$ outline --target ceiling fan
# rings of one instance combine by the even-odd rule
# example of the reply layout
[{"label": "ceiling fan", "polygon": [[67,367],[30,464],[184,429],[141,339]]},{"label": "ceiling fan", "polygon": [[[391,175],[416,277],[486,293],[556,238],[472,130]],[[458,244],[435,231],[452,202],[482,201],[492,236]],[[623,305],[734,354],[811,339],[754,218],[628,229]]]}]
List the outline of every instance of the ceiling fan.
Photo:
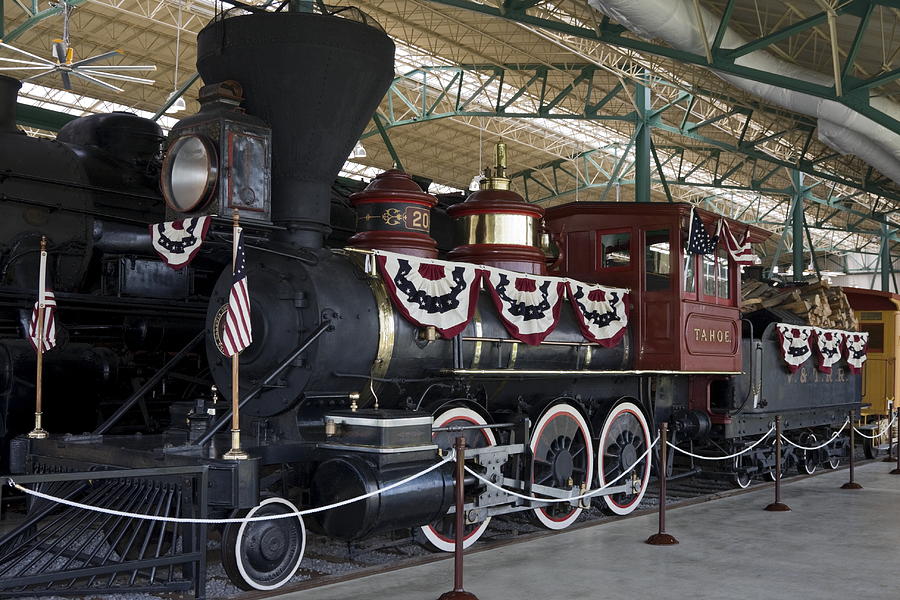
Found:
[{"label": "ceiling fan", "polygon": [[63,18],[63,38],[54,40],[52,48],[53,59],[47,59],[0,41],[0,47],[4,48],[28,57],[28,60],[0,57],[0,64],[7,63],[13,66],[0,66],[0,71],[42,71],[23,80],[30,81],[56,73],[60,74],[64,89],[71,90],[71,75],[116,92],[123,92],[122,88],[102,80],[104,79],[148,85],[155,84],[154,80],[122,74],[129,71],[156,71],[156,65],[97,65],[96,63],[123,54],[117,50],[104,53],[78,61],[74,60],[74,49],[69,46],[69,17],[74,8],[63,0],[54,6],[62,6]]}]

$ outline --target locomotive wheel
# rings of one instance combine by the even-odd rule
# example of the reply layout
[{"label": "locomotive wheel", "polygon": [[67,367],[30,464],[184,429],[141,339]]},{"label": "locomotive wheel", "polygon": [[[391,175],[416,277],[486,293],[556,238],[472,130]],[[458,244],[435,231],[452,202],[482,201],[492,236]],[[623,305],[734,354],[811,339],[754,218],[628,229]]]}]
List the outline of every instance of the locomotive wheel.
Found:
[{"label": "locomotive wheel", "polygon": [[[600,436],[597,453],[599,482],[602,487],[630,470],[637,473],[640,483],[640,491],[636,493],[625,493],[603,496],[603,500],[611,511],[619,515],[627,515],[637,508],[647,489],[650,475],[651,455],[647,454],[638,465],[638,460],[647,450],[651,442],[649,427],[643,414],[638,406],[630,402],[624,402],[615,406],[605,419]],[[615,485],[630,482],[630,477],[626,475],[617,481]]]},{"label": "locomotive wheel", "polygon": [[[537,422],[533,429],[530,445],[533,457],[532,482],[536,484],[568,490],[572,485],[588,487],[592,481],[594,460],[590,431],[584,418],[575,407],[567,403],[552,405]],[[566,503],[558,502],[533,510],[538,523],[549,529],[560,530],[570,526],[578,517],[583,509],[574,507]]]},{"label": "locomotive wheel", "polygon": [[[222,562],[229,579],[238,587],[245,590],[270,590],[280,587],[293,577],[299,566],[305,551],[306,531],[302,516],[268,520],[226,524],[222,534]],[[257,507],[235,511],[231,518],[275,515],[296,512],[297,508],[294,504],[280,497],[266,497]]]},{"label": "locomotive wheel", "polygon": [[733,464],[735,472],[734,481],[737,486],[742,489],[748,488],[752,482],[752,476],[743,469],[749,461],[746,454],[742,454],[733,458]]},{"label": "locomotive wheel", "polygon": [[[812,474],[818,469],[820,455],[820,451],[816,451],[800,450],[801,459],[798,463],[798,471],[802,474]],[[817,437],[812,433],[807,432],[801,435],[800,440],[800,445],[811,447],[817,445]]]},{"label": "locomotive wheel", "polygon": [[[451,514],[431,524],[421,527],[421,531],[429,544],[439,551],[452,552],[455,548],[455,516]],[[458,432],[434,432],[433,437],[434,443],[443,450],[452,448],[456,437],[462,436],[466,438],[466,448],[479,448],[497,445],[495,437],[491,429],[483,429]],[[434,417],[434,427],[474,425],[483,425],[487,423],[480,413],[464,406],[441,409]],[[479,523],[465,526],[463,545],[466,549],[476,542],[486,530],[490,521],[490,517]]]},{"label": "locomotive wheel", "polygon": [[838,468],[840,464],[840,457],[829,456],[827,461],[827,465],[829,469],[834,470]]}]

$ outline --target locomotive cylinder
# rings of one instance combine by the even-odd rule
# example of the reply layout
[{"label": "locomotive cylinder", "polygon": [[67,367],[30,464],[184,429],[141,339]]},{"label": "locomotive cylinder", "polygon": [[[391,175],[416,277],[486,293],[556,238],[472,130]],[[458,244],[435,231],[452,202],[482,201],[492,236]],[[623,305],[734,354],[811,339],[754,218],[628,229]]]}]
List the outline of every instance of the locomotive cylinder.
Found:
[{"label": "locomotive cylinder", "polygon": [[[432,522],[446,514],[453,501],[454,482],[452,463],[442,466],[408,483],[385,492],[332,510],[315,513],[316,523],[329,536],[349,540],[361,538],[376,532],[418,526]],[[362,495],[390,485],[419,472],[433,464],[435,460],[380,466],[372,459],[355,454],[328,459],[318,467],[312,481],[311,502],[312,506],[323,506]]]}]

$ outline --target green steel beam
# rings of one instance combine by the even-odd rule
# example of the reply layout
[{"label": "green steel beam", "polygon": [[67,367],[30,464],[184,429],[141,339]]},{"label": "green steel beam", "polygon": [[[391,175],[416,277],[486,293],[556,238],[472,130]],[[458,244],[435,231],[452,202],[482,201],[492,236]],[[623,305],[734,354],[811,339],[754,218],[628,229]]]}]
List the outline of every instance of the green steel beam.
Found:
[{"label": "green steel beam", "polygon": [[724,56],[730,59],[734,60],[752,52],[760,50],[778,42],[808,30],[826,21],[827,17],[826,13],[821,12],[765,36],[756,39],[736,48],[724,51]]},{"label": "green steel beam", "polygon": [[[2,41],[8,43],[16,39],[24,33],[42,21],[46,19],[62,12],[62,2],[56,5],[39,12],[35,10],[24,22],[4,36],[0,37]],[[63,0],[70,6],[79,6],[88,0]]]},{"label": "green steel beam", "polygon": [[650,89],[640,81],[635,86],[635,102],[639,119],[635,129],[635,152],[634,156],[635,166],[635,202],[651,202],[650,164],[651,160],[651,131],[647,117],[650,103]]},{"label": "green steel beam", "polygon": [[890,286],[892,271],[892,260],[890,244],[890,237],[891,233],[887,225],[882,225],[882,233],[881,240],[882,250],[880,254],[881,286],[882,291],[890,292]]},{"label": "green steel beam", "polygon": [[[534,88],[533,96],[543,89],[546,65],[513,63],[499,67],[494,65],[427,66],[396,77],[385,98],[389,109],[382,115],[384,129],[456,116],[505,117],[615,121],[633,123],[638,120],[635,111],[622,115],[597,115],[596,111],[618,96],[624,102],[630,103],[619,83],[607,93],[592,84],[593,77],[585,64],[566,64],[550,65],[562,87],[566,87],[566,80],[562,75],[568,73],[570,85],[578,78],[583,78],[582,85],[590,83],[580,112],[565,111],[557,103],[550,111],[546,100],[531,112],[508,110],[513,102]],[[758,148],[765,138],[736,143],[705,135],[699,129],[704,123],[693,123],[686,117],[680,126],[669,124],[658,113],[677,105],[689,108],[696,97],[682,94],[675,104],[670,103],[647,116],[652,126],[665,132],[673,133],[736,155],[788,168],[795,168],[813,177],[859,189],[900,202],[900,190],[891,182],[873,182],[841,176],[819,165],[837,155],[807,159],[804,153],[798,161],[781,160]],[[454,72],[454,76],[443,80],[459,78],[455,89],[428,77],[429,72]],[[480,90],[480,104],[475,106],[471,95],[463,86]],[[815,123],[804,117],[785,113],[798,120],[811,131]],[[373,124],[361,137],[364,139],[381,134]],[[511,84],[511,71],[517,71],[524,84]],[[496,84],[492,90],[483,85],[485,78],[493,78]],[[743,109],[749,113],[745,125],[749,125],[754,111]],[[729,100],[720,94],[715,94],[718,99]],[[804,140],[807,145],[811,140],[808,134]]]},{"label": "green steel beam", "polygon": [[729,0],[723,11],[723,14],[711,47],[712,52],[717,52],[720,48],[729,24],[732,14],[735,2],[735,0]]},{"label": "green steel beam", "polygon": [[16,121],[19,126],[31,127],[43,130],[55,132],[59,131],[64,125],[77,117],[69,114],[48,109],[20,103],[17,103],[16,110]]},{"label": "green steel beam", "polygon": [[153,121],[158,121],[173,104],[186,93],[186,92],[194,83],[200,79],[199,73],[195,73],[176,90],[168,98],[162,106],[157,111],[152,118]]},{"label": "green steel beam", "polygon": [[791,244],[792,256],[793,276],[795,281],[801,281],[804,268],[803,261],[803,240],[805,219],[804,214],[804,201],[805,193],[802,184],[803,178],[802,173],[792,169],[791,174],[792,186],[794,190],[794,198],[790,217],[792,228],[792,240]]},{"label": "green steel beam", "polygon": [[373,119],[385,145],[394,163],[395,168],[402,170],[404,170],[402,162],[397,153],[383,124],[383,120],[380,114],[376,112]]},{"label": "green steel beam", "polygon": [[849,87],[850,92],[874,87],[878,87],[887,83],[894,81],[900,77],[900,67],[866,80],[863,80],[856,84]]},{"label": "green steel beam", "polygon": [[876,5],[870,3],[866,8],[861,18],[852,42],[847,54],[846,59],[841,71],[842,88],[846,89],[848,84],[847,77],[851,73],[859,49],[864,38],[864,34],[868,26],[871,15]]},{"label": "green steel beam", "polygon": [[[710,65],[705,55],[681,50],[622,34],[626,32],[622,26],[613,24],[604,16],[599,26],[592,28],[582,26],[566,21],[541,17],[530,14],[526,10],[502,9],[495,6],[468,0],[428,0],[432,3],[449,6],[529,25],[555,32],[665,57],[686,63],[709,67],[722,72],[831,100],[841,103],[893,131],[900,131],[900,122],[891,115],[878,110],[870,105],[864,90],[845,92],[843,96],[837,97],[834,86],[822,85],[737,64],[729,50],[718,47],[712,50],[713,60]],[[852,0],[834,8],[839,13],[861,14],[869,4],[896,7],[896,0]],[[769,43],[777,42],[767,35]],[[806,23],[807,28],[813,25]],[[826,14],[822,12],[814,16]]]}]

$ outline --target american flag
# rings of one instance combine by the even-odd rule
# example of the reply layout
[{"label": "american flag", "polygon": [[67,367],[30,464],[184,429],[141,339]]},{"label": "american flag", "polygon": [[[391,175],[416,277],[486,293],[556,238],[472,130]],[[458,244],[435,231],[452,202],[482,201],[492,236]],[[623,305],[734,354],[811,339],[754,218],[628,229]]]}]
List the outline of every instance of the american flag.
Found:
[{"label": "american flag", "polygon": [[692,208],[692,215],[688,241],[688,252],[692,254],[709,254],[715,252],[718,240],[718,235],[710,236],[697,212]]},{"label": "american flag", "polygon": [[233,281],[229,297],[229,304],[222,335],[222,342],[227,356],[234,356],[251,344],[252,340],[252,331],[250,313],[250,305],[246,271],[246,264],[244,252],[242,230],[238,229],[234,258]]},{"label": "american flag", "polygon": [[749,237],[749,227],[739,243],[731,232],[727,221],[723,219],[720,228],[720,233],[725,246],[736,264],[741,265],[752,265],[760,263],[760,258],[753,252]]},{"label": "american flag", "polygon": [[[43,327],[43,337],[40,350],[39,351],[43,353],[55,347],[56,343],[56,331],[55,314],[57,305],[53,291],[47,290],[45,293]],[[34,305],[29,326],[28,338],[33,348],[37,351],[39,347],[38,332],[38,320],[40,299]]]}]

